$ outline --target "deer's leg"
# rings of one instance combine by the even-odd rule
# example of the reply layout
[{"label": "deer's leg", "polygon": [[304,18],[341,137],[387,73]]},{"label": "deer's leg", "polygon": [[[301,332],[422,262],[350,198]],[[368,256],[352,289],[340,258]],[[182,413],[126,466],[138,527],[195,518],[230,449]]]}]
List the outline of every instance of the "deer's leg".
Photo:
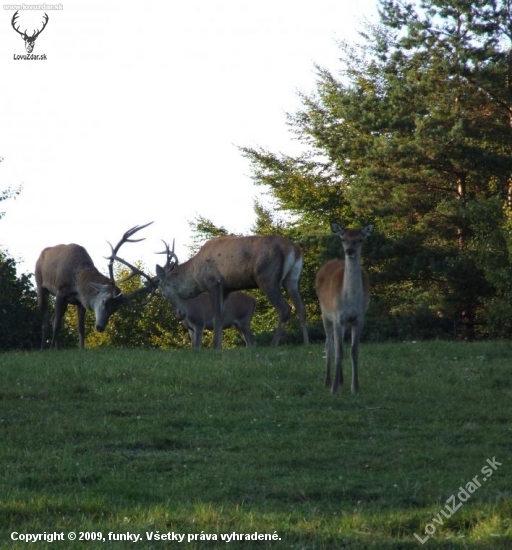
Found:
[{"label": "deer's leg", "polygon": [[362,328],[360,324],[354,324],[352,327],[351,355],[352,365],[352,381],[351,390],[353,394],[358,394],[358,356],[360,336],[362,331]]},{"label": "deer's leg", "polygon": [[258,272],[256,278],[256,282],[261,291],[264,293],[276,310],[278,315],[278,324],[271,343],[272,346],[277,346],[284,331],[284,325],[288,320],[291,312],[291,308],[281,293],[281,285],[279,273],[273,270],[272,266],[265,265]]},{"label": "deer's leg", "polygon": [[334,347],[335,369],[334,381],[332,386],[331,393],[334,394],[337,392],[339,387],[343,382],[342,364],[343,358],[343,344],[345,328],[345,324],[338,319],[333,322],[334,328]]},{"label": "deer's leg", "polygon": [[330,387],[332,383],[331,376],[331,368],[333,360],[334,350],[334,338],[333,340],[334,327],[333,323],[324,315],[322,315],[323,324],[326,336],[325,348],[326,358],[326,366],[325,379],[324,383],[325,387]]},{"label": "deer's leg", "polygon": [[284,280],[284,285],[296,310],[299,317],[304,345],[309,345],[309,340],[306,316],[306,310],[299,291],[299,278],[292,273]]},{"label": "deer's leg", "polygon": [[271,301],[276,309],[278,314],[279,321],[271,343],[272,346],[278,346],[280,340],[284,332],[284,327],[290,316],[291,311],[290,307],[282,295],[279,292],[277,299]]},{"label": "deer's leg", "polygon": [[[191,342],[191,344],[194,349],[197,348],[196,343],[198,328],[196,324],[193,324],[189,318],[187,318],[182,321],[182,325],[187,329]],[[199,348],[202,344],[202,331],[199,335]]]},{"label": "deer's leg", "polygon": [[201,349],[202,347],[202,343],[204,327],[200,326],[195,326],[194,328],[189,331],[190,337],[191,335],[192,344],[194,349]]},{"label": "deer's leg", "polygon": [[84,349],[85,333],[85,318],[86,310],[81,304],[77,304],[77,322],[79,338],[79,345],[80,349]]},{"label": "deer's leg", "polygon": [[244,340],[247,347],[250,347],[255,345],[255,341],[250,328],[250,322],[246,324],[245,323],[241,330],[242,336]]},{"label": "deer's leg", "polygon": [[61,327],[63,318],[67,308],[68,303],[65,297],[58,295],[57,294],[55,302],[55,310],[53,324],[53,334],[51,343],[50,348],[58,349],[58,337]]},{"label": "deer's leg", "polygon": [[272,282],[267,285],[261,285],[260,288],[267,297],[276,310],[278,315],[278,324],[271,343],[272,346],[277,346],[284,331],[284,324],[288,321],[291,311],[291,309],[281,293],[278,283],[272,284]]},{"label": "deer's leg", "polygon": [[213,341],[213,349],[222,349],[223,324],[222,320],[223,298],[223,294],[222,287],[219,285],[209,291],[210,298],[212,307],[214,336]]},{"label": "deer's leg", "polygon": [[254,339],[251,332],[250,327],[250,320],[245,320],[241,322],[236,322],[234,325],[244,342],[247,348],[254,345]]},{"label": "deer's leg", "polygon": [[41,327],[42,331],[41,350],[45,348],[49,326],[49,307],[48,302],[49,294],[47,290],[41,287],[42,288],[38,288],[38,304],[41,315]]}]

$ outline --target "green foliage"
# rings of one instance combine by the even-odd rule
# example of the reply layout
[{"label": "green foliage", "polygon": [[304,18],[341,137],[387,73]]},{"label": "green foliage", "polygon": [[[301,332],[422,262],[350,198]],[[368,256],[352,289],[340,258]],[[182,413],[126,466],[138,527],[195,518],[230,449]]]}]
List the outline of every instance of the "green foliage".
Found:
[{"label": "green foliage", "polygon": [[[242,153],[250,160],[255,182],[266,188],[286,221],[279,231],[314,235],[331,220],[339,220],[346,226],[375,223],[378,235],[367,244],[362,259],[372,275],[374,305],[368,316],[379,315],[373,326],[391,326],[418,317],[418,334],[436,336],[448,326],[464,338],[502,334],[496,320],[504,316],[494,308],[512,285],[510,265],[512,172],[510,97],[511,3],[488,1],[465,3],[454,0],[405,4],[382,0],[381,23],[363,29],[361,44],[340,43],[342,67],[339,77],[319,67],[316,94],[302,96],[303,108],[289,116],[289,123],[305,150],[296,158],[259,149],[243,148]],[[422,326],[427,318],[432,319],[430,332]],[[385,319],[391,312],[392,324]]]},{"label": "green foliage", "polygon": [[37,298],[28,275],[24,274],[18,277],[16,271],[16,265],[14,260],[8,256],[6,252],[0,250],[0,350],[23,349],[35,348],[40,346],[40,319],[37,312]]},{"label": "green foliage", "polygon": [[[21,187],[13,191],[10,187],[5,190],[0,192],[0,202],[13,198],[18,195],[21,191]],[[0,211],[0,220],[3,216],[4,218],[5,212]],[[2,159],[0,157],[0,163]]]},{"label": "green foliage", "polygon": [[[277,533],[282,541],[272,544],[253,541],[233,542],[227,546],[240,549],[281,548],[388,550],[421,548],[413,533],[425,537],[425,527],[432,522],[437,531],[424,547],[463,550],[506,549],[512,544],[509,428],[512,375],[510,368],[511,346],[506,342],[464,343],[433,342],[414,344],[380,344],[361,347],[361,393],[355,398],[345,385],[335,398],[323,386],[323,346],[239,349],[210,352],[111,349],[65,350],[55,353],[3,353],[0,365],[0,449],[2,498],[0,504],[0,548],[25,549],[28,543],[10,540],[10,533],[102,532],[105,543],[66,540],[62,548],[153,549],[159,545],[146,539],[146,533]],[[460,504],[456,493],[477,475],[481,485],[449,518],[440,516],[444,523],[433,523],[453,494],[452,508]],[[108,541],[108,534],[142,534],[138,544]],[[226,542],[208,543],[197,540],[186,544],[190,549],[225,548]],[[481,470],[489,459],[501,463],[484,483]],[[36,545],[49,549],[53,544],[41,542]]]},{"label": "green foliage", "polygon": [[[0,203],[9,199],[14,199],[20,194],[22,190],[22,186],[17,187],[19,188],[13,189],[9,187],[7,189],[3,190],[0,191]],[[4,218],[5,212],[0,211],[0,219]],[[0,164],[4,160],[1,156],[0,158]]]},{"label": "green foliage", "polygon": [[[28,349],[40,346],[40,321],[37,312],[37,299],[28,274],[17,275],[15,260],[9,256],[7,251],[0,249],[0,351],[15,349]],[[21,191],[21,187],[14,190],[10,188],[0,192],[0,202],[16,197]],[[0,212],[0,219],[4,216],[5,212]],[[0,156],[0,163],[4,160]]]}]

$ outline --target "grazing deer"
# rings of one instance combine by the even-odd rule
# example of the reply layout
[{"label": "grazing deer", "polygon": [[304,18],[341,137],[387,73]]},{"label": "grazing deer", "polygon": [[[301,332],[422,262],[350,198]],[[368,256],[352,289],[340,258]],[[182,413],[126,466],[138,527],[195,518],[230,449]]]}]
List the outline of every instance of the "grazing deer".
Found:
[{"label": "grazing deer", "polygon": [[[222,329],[233,326],[236,328],[247,346],[254,346],[254,340],[250,328],[251,321],[256,307],[256,299],[246,294],[239,292],[232,292],[227,297],[224,304],[224,308],[222,316]],[[210,298],[207,293],[203,293],[189,300],[187,304],[188,308],[185,319],[181,322],[189,332],[192,344],[194,348],[199,349],[202,345],[203,333],[205,329],[213,330],[213,312]]]},{"label": "grazing deer", "polygon": [[85,311],[89,310],[95,312],[95,327],[98,332],[104,331],[110,316],[124,304],[131,304],[131,298],[141,292],[148,292],[153,289],[150,285],[136,291],[128,296],[123,295],[115,283],[113,267],[114,259],[132,268],[132,271],[125,281],[136,275],[142,275],[151,283],[149,277],[123,260],[117,257],[117,253],[124,242],[139,242],[145,239],[130,239],[136,232],[150,225],[149,223],[142,226],[136,226],[126,232],[114,249],[111,244],[112,253],[109,259],[109,278],[100,273],[94,265],[90,256],[84,248],[76,244],[60,245],[44,249],[36,263],[35,270],[39,307],[42,315],[42,338],[41,349],[45,348],[49,317],[48,303],[50,294],[55,296],[55,310],[53,324],[53,333],[50,348],[58,349],[58,336],[68,304],[76,305],[78,316],[79,346],[84,349],[85,321]]},{"label": "grazing deer", "polygon": [[367,273],[361,266],[361,251],[363,242],[373,231],[373,225],[360,229],[346,229],[332,222],[332,231],[340,237],[345,255],[345,261],[334,259],[327,262],[320,269],[316,278],[316,292],[320,302],[323,323],[326,334],[326,366],[325,387],[331,386],[331,365],[334,356],[335,370],[335,375],[331,390],[334,395],[343,381],[342,367],[343,351],[343,343],[346,325],[350,323],[352,330],[351,350],[352,368],[352,383],[351,390],[355,395],[358,391],[358,355],[359,343],[364,321],[364,316],[370,302],[369,281]]},{"label": "grazing deer", "polygon": [[162,294],[170,303],[179,319],[185,319],[187,311],[187,301],[203,292],[209,292],[213,314],[214,348],[220,350],[222,341],[222,320],[223,302],[228,293],[234,290],[260,288],[275,308],[279,319],[271,345],[278,345],[291,311],[281,292],[282,285],[286,289],[298,313],[302,329],[304,343],[309,344],[305,310],[299,291],[299,282],[303,261],[303,256],[300,247],[291,241],[281,236],[267,235],[269,236],[221,237],[210,240],[202,247],[196,255],[186,262],[178,265],[178,259],[166,244],[167,261],[165,267],[156,266],[158,285]]}]

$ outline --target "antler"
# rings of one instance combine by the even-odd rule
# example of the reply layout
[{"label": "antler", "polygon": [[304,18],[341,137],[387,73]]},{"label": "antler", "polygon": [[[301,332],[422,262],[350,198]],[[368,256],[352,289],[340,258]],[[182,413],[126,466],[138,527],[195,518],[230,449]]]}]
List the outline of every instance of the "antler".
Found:
[{"label": "antler", "polygon": [[137,232],[152,224],[154,222],[150,222],[141,226],[135,226],[124,233],[124,235],[115,247],[107,241],[111,248],[111,255],[105,259],[109,259],[109,266],[108,264],[110,279],[112,284],[115,285],[114,268],[114,261],[117,261],[130,269],[130,274],[119,282],[125,282],[138,275],[146,279],[145,285],[124,298],[128,301],[136,295],[143,293],[150,292],[151,294],[147,301],[141,305],[145,305],[151,300],[155,293],[156,289],[155,281],[148,275],[122,258],[118,256],[118,252],[122,245],[127,242],[139,242],[146,239],[144,238],[134,239],[130,238]]},{"label": "antler", "polygon": [[12,26],[16,32],[18,32],[22,37],[25,36],[26,36],[26,30],[24,34],[18,29],[20,28],[16,28],[15,25],[17,17],[19,17],[19,13],[20,12],[16,11],[13,16],[11,22]]},{"label": "antler", "polygon": [[150,222],[142,226],[135,226],[124,233],[121,239],[114,248],[109,241],[107,241],[111,248],[111,255],[105,258],[110,260],[108,266],[111,283],[115,284],[114,270],[113,268],[115,259],[116,260],[130,268],[132,272],[127,280],[136,275],[141,275],[148,279],[149,277],[123,259],[117,256],[117,254],[122,245],[127,242],[139,242],[145,239],[144,238],[138,239],[130,239],[134,234],[144,228],[152,224],[154,222]]},{"label": "antler", "polygon": [[46,26],[48,22],[49,18],[45,12],[44,18],[43,16],[44,21],[43,26],[39,31],[36,32],[34,29],[34,34],[30,37],[30,41],[35,41],[35,40],[44,29]]},{"label": "antler", "polygon": [[48,15],[45,13],[43,18],[44,22],[43,23],[43,27],[38,31],[34,29],[33,35],[29,37],[27,34],[27,28],[24,33],[19,30],[19,26],[17,29],[15,26],[16,20],[20,12],[16,11],[13,16],[11,22],[12,26],[24,39],[29,41],[34,42],[42,31],[43,31],[47,24],[49,19]]},{"label": "antler", "polygon": [[162,241],[165,247],[165,250],[161,252],[157,252],[157,254],[166,254],[166,263],[163,269],[168,272],[172,270],[179,262],[178,258],[174,251],[175,241],[173,238],[173,245],[171,251],[168,244],[163,239]]}]

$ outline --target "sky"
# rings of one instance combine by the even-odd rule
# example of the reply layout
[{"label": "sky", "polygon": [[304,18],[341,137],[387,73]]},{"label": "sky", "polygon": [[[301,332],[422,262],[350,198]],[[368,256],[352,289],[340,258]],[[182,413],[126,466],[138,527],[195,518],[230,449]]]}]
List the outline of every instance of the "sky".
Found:
[{"label": "sky", "polygon": [[[253,201],[265,191],[252,183],[249,161],[240,154],[239,146],[262,147],[273,152],[293,153],[297,146],[286,124],[286,113],[294,113],[300,106],[299,92],[310,93],[315,91],[316,64],[335,72],[340,70],[338,41],[356,41],[365,20],[376,21],[377,0],[179,0],[136,2],[129,0],[53,2],[47,1],[44,9],[20,9],[15,27],[29,35],[41,28],[45,12],[49,22],[34,43],[33,54],[47,58],[35,60],[19,59],[26,54],[24,39],[10,26],[17,5],[3,4],[0,10],[0,153],[0,191],[23,186],[17,199],[0,202],[0,247],[18,262],[18,273],[31,273],[42,248],[72,241],[85,246],[99,270],[106,273],[109,241],[115,244],[129,227],[154,221],[140,234],[146,241],[124,245],[119,254],[130,262],[142,261],[151,271],[163,258],[154,254],[163,248],[161,240],[176,241],[176,251],[181,262],[189,258],[192,241],[190,222],[200,215],[233,232],[248,234],[255,219]],[[25,0],[25,6],[39,6],[38,1]]]}]

